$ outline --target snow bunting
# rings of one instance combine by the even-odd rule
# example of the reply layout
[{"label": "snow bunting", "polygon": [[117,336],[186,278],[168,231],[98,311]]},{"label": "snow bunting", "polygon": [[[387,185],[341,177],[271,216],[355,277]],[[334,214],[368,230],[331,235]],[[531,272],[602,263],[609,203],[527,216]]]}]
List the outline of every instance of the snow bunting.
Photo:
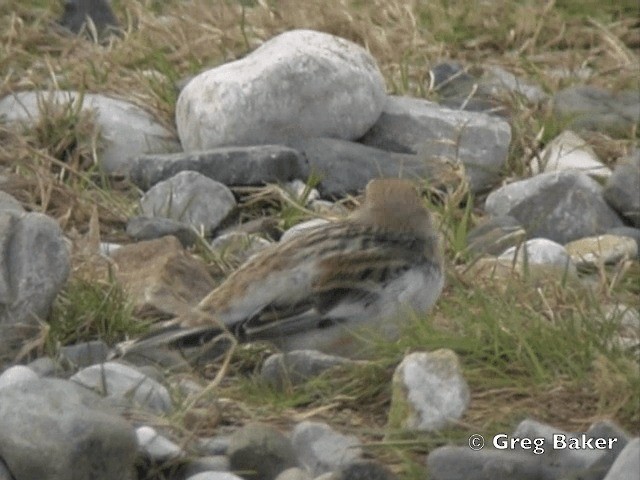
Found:
[{"label": "snow bunting", "polygon": [[141,340],[135,350],[162,343],[185,346],[185,338],[210,337],[224,325],[239,341],[269,340],[283,350],[316,349],[327,353],[354,356],[360,346],[358,331],[362,328],[374,328],[391,340],[398,336],[401,317],[407,318],[408,310],[427,312],[441,294],[444,282],[443,261],[439,239],[429,213],[411,182],[399,179],[375,179],[367,185],[363,205],[343,221],[325,224],[307,229],[289,239],[262,250],[241,266],[199,303],[194,312],[177,319],[175,324],[179,329]]}]

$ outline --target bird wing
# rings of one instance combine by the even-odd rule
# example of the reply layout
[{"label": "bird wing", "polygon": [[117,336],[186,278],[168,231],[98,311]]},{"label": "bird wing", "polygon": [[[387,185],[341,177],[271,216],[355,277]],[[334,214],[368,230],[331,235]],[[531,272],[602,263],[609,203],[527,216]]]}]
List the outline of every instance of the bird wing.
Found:
[{"label": "bird wing", "polygon": [[305,279],[304,292],[286,290],[284,294],[251,315],[229,326],[240,339],[263,339],[278,338],[347,321],[351,317],[362,316],[368,307],[379,300],[386,285],[420,261],[424,247],[420,241],[404,235],[375,232],[365,233],[359,232],[360,242],[356,251],[343,248],[327,251],[320,258],[315,259],[314,274]]}]

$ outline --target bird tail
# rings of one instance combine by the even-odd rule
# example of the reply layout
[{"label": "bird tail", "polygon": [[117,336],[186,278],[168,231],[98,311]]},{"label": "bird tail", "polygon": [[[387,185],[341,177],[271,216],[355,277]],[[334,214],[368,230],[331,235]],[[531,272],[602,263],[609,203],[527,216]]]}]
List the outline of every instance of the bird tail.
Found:
[{"label": "bird tail", "polygon": [[202,326],[185,328],[176,321],[172,321],[140,338],[133,340],[122,342],[116,346],[110,358],[119,358],[131,360],[142,358],[151,360],[157,357],[158,352],[167,349],[177,352],[192,365],[215,360],[223,356],[237,343],[235,338],[224,326],[211,324]]}]

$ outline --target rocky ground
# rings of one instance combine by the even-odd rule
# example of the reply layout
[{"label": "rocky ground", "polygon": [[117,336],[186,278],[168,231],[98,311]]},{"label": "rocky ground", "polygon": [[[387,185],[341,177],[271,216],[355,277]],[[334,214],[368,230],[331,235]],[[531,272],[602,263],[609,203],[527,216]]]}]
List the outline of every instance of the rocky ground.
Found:
[{"label": "rocky ground", "polygon": [[[0,479],[394,479],[635,479],[639,456],[640,384],[640,151],[638,147],[640,27],[637,4],[600,6],[595,2],[482,2],[469,11],[465,2],[232,2],[123,0],[111,6],[101,1],[68,1],[66,6],[10,1],[0,6],[0,266]],[[201,348],[184,351],[160,348],[144,355],[124,355],[128,343],[163,321],[185,313],[251,254],[310,225],[342,218],[357,205],[366,182],[379,176],[413,178],[436,218],[446,249],[448,284],[435,310],[428,316],[413,316],[397,343],[366,331],[367,350],[353,359],[314,351],[277,352],[270,344],[224,344],[222,356],[206,357]]]}]

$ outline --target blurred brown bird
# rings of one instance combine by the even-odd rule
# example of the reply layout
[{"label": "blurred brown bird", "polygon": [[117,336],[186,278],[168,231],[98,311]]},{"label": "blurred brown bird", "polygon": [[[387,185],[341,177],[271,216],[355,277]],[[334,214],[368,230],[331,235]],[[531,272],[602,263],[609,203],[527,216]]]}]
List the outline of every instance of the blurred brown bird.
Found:
[{"label": "blurred brown bird", "polygon": [[375,329],[391,341],[398,337],[402,317],[407,318],[407,310],[423,313],[431,308],[441,293],[444,281],[443,261],[439,239],[429,213],[411,182],[399,179],[375,179],[367,185],[364,203],[345,220],[309,228],[289,239],[262,250],[241,266],[199,303],[193,313],[176,319],[171,328],[136,342],[124,350],[140,351],[163,343],[184,347],[196,340],[210,339],[225,327],[240,341],[269,340],[283,350],[314,349],[328,353],[355,356],[360,348],[358,331],[363,328]]}]

